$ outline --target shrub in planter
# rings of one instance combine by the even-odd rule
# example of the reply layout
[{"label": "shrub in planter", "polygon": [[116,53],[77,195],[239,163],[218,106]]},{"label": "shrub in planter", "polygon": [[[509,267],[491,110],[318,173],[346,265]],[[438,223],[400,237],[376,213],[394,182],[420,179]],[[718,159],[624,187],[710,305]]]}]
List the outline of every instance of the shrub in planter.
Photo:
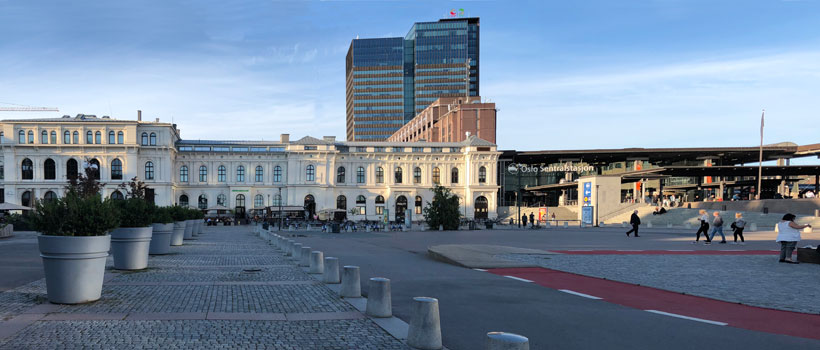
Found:
[{"label": "shrub in planter", "polygon": [[154,205],[141,198],[133,197],[127,199],[114,201],[119,219],[119,227],[111,232],[111,249],[114,260],[114,269],[139,270],[147,267],[149,249],[152,236],[152,226]]},{"label": "shrub in planter", "polygon": [[171,239],[171,246],[180,246],[183,244],[184,234],[185,229],[187,220],[187,209],[176,205],[171,207],[170,207],[169,211],[172,217],[174,222],[174,226]]},{"label": "shrub in planter", "polygon": [[167,254],[170,250],[171,240],[174,227],[174,222],[171,207],[156,207],[153,212],[152,225],[153,232],[149,249],[149,255],[158,255]]},{"label": "shrub in planter", "polygon": [[47,201],[38,201],[29,221],[34,229],[42,234],[37,237],[43,262],[49,301],[62,304],[76,304],[98,300],[101,295],[106,259],[111,241],[108,231],[116,227],[118,223],[115,210],[110,200],[102,200],[100,195],[80,192],[76,187],[69,187],[65,197]]}]

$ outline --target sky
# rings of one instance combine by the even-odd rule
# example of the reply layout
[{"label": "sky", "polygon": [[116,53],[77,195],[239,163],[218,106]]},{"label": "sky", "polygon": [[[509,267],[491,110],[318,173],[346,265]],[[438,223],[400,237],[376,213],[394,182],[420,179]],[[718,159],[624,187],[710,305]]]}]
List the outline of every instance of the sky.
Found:
[{"label": "sky", "polygon": [[[345,57],[351,39],[405,35],[414,22],[444,19],[452,8],[463,9],[466,16],[480,17],[481,97],[498,104],[498,149],[534,150],[648,147],[758,146],[761,111],[766,110],[765,142],[820,143],[820,0],[765,1],[761,0],[729,1],[674,0],[574,1],[202,1],[76,1],[0,0],[0,103],[60,108],[60,112],[46,116],[86,114],[109,115],[118,119],[136,119],[136,110],[143,110],[143,118],[177,123],[184,139],[277,140],[282,132],[292,137],[333,135],[345,138]],[[0,119],[43,117],[41,113],[0,113]]]}]

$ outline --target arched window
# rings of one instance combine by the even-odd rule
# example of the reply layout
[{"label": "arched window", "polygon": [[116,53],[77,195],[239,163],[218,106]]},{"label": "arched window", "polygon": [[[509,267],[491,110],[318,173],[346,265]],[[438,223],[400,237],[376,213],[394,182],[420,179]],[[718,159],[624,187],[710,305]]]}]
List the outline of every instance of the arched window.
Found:
[{"label": "arched window", "polygon": [[403,177],[403,171],[401,167],[397,167],[395,170],[395,183],[399,184],[402,183]]},{"label": "arched window", "polygon": [[438,167],[434,167],[432,171],[432,182],[437,185],[440,184],[440,170]]},{"label": "arched window", "polygon": [[361,167],[361,166],[357,168],[357,183],[361,184],[365,183],[366,178],[365,177],[365,171],[364,167]]},{"label": "arched window", "polygon": [[282,200],[281,195],[277,194],[275,194],[273,200],[273,204],[271,204],[275,207],[279,207],[281,204],[282,206]]},{"label": "arched window", "polygon": [[111,164],[111,179],[116,180],[121,180],[123,176],[122,169],[122,162],[118,159],[114,159]]},{"label": "arched window", "polygon": [[459,172],[458,168],[453,167],[451,171],[451,183],[456,184],[459,182]]},{"label": "arched window", "polygon": [[244,208],[245,206],[245,196],[242,194],[238,194],[235,198],[236,203],[236,207],[240,207]]},{"label": "arched window", "polygon": [[180,182],[188,182],[188,167],[183,165],[183,166],[180,167]]},{"label": "arched window", "polygon": [[118,190],[117,190],[113,192],[110,197],[113,200],[120,200],[124,199],[124,195]]},{"label": "arched window", "polygon": [[379,195],[375,198],[375,202],[376,206],[375,208],[377,216],[378,215],[383,215],[384,211],[384,203],[385,205],[384,197],[380,195]]},{"label": "arched window", "polygon": [[57,196],[55,192],[51,191],[47,191],[44,196],[44,201],[49,202],[57,199]]},{"label": "arched window", "polygon": [[141,145],[148,145],[148,134],[147,132],[143,132],[141,135]]},{"label": "arched window", "polygon": [[86,134],[86,143],[89,144],[93,144],[93,132],[89,130]]},{"label": "arched window", "polygon": [[488,219],[488,202],[487,198],[483,196],[478,196],[475,201],[475,212],[474,219]]},{"label": "arched window", "polygon": [[346,197],[343,195],[339,195],[337,198],[337,209],[346,210],[347,208],[347,204]]},{"label": "arched window", "polygon": [[421,183],[421,180],[422,176],[420,167],[415,167],[414,170],[413,175],[414,179],[414,183],[417,184]]},{"label": "arched window", "polygon": [[199,209],[204,210],[208,208],[208,201],[207,196],[203,194],[204,195],[200,195],[198,199],[198,207]]},{"label": "arched window", "polygon": [[401,195],[396,198],[395,207],[395,218],[396,222],[404,222],[406,215],[406,211],[408,207],[408,202],[406,196]]},{"label": "arched window", "polygon": [[365,196],[361,195],[358,195],[356,199],[356,213],[360,215],[366,215],[366,200]]},{"label": "arched window", "polygon": [[226,182],[226,168],[224,165],[220,165],[218,168],[218,182]]},{"label": "arched window", "polygon": [[384,204],[385,202],[384,197],[380,195],[378,195],[375,200],[375,203],[378,204]]},{"label": "arched window", "polygon": [[478,177],[478,182],[481,183],[486,183],[486,178],[487,174],[486,169],[483,165],[479,168]]},{"label": "arched window", "polygon": [[357,195],[356,203],[357,205],[361,204],[362,205],[366,204],[366,200],[365,196],[361,195],[359,195],[358,197]]},{"label": "arched window", "polygon": [[345,181],[345,167],[338,167],[337,172],[337,183],[344,183]]},{"label": "arched window", "polygon": [[315,181],[315,169],[313,165],[308,165],[306,168],[306,181]]},{"label": "arched window", "polygon": [[115,132],[113,131],[109,131],[108,136],[108,143],[111,144],[115,144],[116,140],[115,139]]},{"label": "arched window", "polygon": [[97,144],[101,144],[101,133],[100,131],[96,131],[95,134],[95,143]]},{"label": "arched window", "polygon": [[26,143],[25,138],[25,132],[24,130],[20,130],[18,133],[18,143],[20,144],[24,144]]},{"label": "arched window", "polygon": [[66,163],[66,178],[69,179],[77,178],[79,172],[79,168],[78,163],[75,159],[69,159]]},{"label": "arched window", "polygon": [[277,165],[274,169],[273,180],[275,182],[281,182],[282,172],[282,171],[281,167]]},{"label": "arched window", "polygon": [[117,144],[124,144],[124,133],[121,131],[120,130],[117,134]]},{"label": "arched window", "polygon": [[41,133],[41,138],[40,143],[43,144],[48,144],[48,132],[44,130]]},{"label": "arched window", "polygon": [[21,166],[21,175],[23,180],[32,180],[33,178],[33,163],[30,159],[26,158],[22,161]]},{"label": "arched window", "polygon": [[72,143],[75,144],[79,144],[79,133],[78,131],[74,131],[72,134]]},{"label": "arched window", "polygon": [[257,194],[254,199],[254,208],[256,209],[260,209],[264,207],[264,198],[261,194]]},{"label": "arched window", "polygon": [[377,167],[376,172],[376,183],[384,183],[384,171],[382,167]]},{"label": "arched window", "polygon": [[44,179],[48,180],[52,180],[56,179],[56,166],[54,160],[53,160],[49,158],[45,160],[44,165]]},{"label": "arched window", "polygon": [[22,193],[21,198],[21,205],[25,206],[26,207],[31,207],[33,206],[32,199],[32,195],[31,191],[26,191]]},{"label": "arched window", "polygon": [[257,166],[255,169],[255,182],[263,182],[264,173],[263,168],[262,166]]},{"label": "arched window", "polygon": [[153,180],[154,178],[154,167],[153,162],[149,161],[148,160],[145,164],[145,179],[148,180]]},{"label": "arched window", "polygon": [[223,206],[227,207],[226,203],[227,199],[226,195],[222,194],[219,194],[217,197],[217,205],[219,206]]},{"label": "arched window", "polygon": [[205,165],[201,165],[199,169],[199,182],[206,182],[207,180],[207,168]]},{"label": "arched window", "polygon": [[96,159],[91,159],[86,166],[87,167],[91,168],[91,174],[94,179],[99,180],[100,178],[100,169],[101,169],[99,161]]},{"label": "arched window", "polygon": [[245,180],[245,171],[244,166],[241,165],[237,167],[237,176],[236,181],[239,182],[244,182]]},{"label": "arched window", "polygon": [[57,144],[57,135],[56,131],[51,131],[50,134],[50,143],[53,144]]},{"label": "arched window", "polygon": [[34,135],[33,131],[29,130],[27,136],[28,134],[28,143],[30,144],[34,144]]},{"label": "arched window", "polygon": [[150,141],[149,141],[151,146],[153,146],[157,145],[157,134],[153,132],[151,133],[150,134]]},{"label": "arched window", "polygon": [[305,196],[304,201],[304,208],[307,213],[309,218],[312,219],[313,215],[315,212],[315,198],[311,195],[309,194]]},{"label": "arched window", "polygon": [[186,209],[189,205],[189,200],[188,196],[183,194],[179,198],[179,205],[182,207],[186,207]]},{"label": "arched window", "polygon": [[63,143],[66,144],[70,144],[71,142],[71,135],[69,131],[64,131],[64,136]]},{"label": "arched window", "polygon": [[423,201],[421,196],[416,196],[415,199],[415,214],[422,214],[422,203]]}]

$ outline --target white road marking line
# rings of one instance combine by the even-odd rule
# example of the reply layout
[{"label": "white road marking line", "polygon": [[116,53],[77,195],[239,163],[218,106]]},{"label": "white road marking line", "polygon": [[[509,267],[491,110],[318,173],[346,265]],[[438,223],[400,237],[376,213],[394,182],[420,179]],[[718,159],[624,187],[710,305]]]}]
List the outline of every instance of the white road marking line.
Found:
[{"label": "white road marking line", "polygon": [[563,289],[559,289],[559,291],[566,293],[591,299],[599,300],[602,299],[602,298],[586,294],[577,292],[571,290]]},{"label": "white road marking line", "polygon": [[693,250],[665,250],[667,251],[682,252],[686,252],[695,251]]},{"label": "white road marking line", "polygon": [[580,251],[594,251],[590,249],[569,249],[571,250],[566,250],[569,251],[573,252]]},{"label": "white road marking line", "polygon": [[505,277],[516,280],[529,283],[533,283],[533,281],[521,278],[520,278],[513,276],[509,276],[507,275],[503,277]]},{"label": "white road marking line", "polygon": [[486,272],[488,270],[478,268],[474,268],[473,270],[482,272]]},{"label": "white road marking line", "polygon": [[674,317],[684,319],[701,322],[715,325],[724,326],[728,325],[728,323],[722,322],[703,319],[692,317],[671,313],[655,310],[645,310],[645,311],[657,314]]},{"label": "white road marking line", "polygon": [[617,250],[615,251],[624,252],[640,252],[644,250]]}]

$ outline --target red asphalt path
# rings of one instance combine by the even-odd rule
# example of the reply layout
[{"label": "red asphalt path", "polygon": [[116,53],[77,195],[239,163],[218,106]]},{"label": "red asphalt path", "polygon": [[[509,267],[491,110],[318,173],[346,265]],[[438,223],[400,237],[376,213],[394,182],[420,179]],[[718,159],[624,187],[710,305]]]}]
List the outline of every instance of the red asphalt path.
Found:
[{"label": "red asphalt path", "polygon": [[571,255],[771,255],[775,257],[779,255],[779,250],[692,250],[550,250],[550,252]]},{"label": "red asphalt path", "polygon": [[558,290],[563,289],[601,298],[605,301],[642,310],[655,310],[690,317],[726,323],[730,326],[749,330],[788,335],[813,339],[820,339],[820,315],[808,314],[763,308],[732,303],[641,286],[542,268],[504,268],[500,269],[489,269],[488,272],[498,275],[515,277],[530,280],[539,285]]}]

